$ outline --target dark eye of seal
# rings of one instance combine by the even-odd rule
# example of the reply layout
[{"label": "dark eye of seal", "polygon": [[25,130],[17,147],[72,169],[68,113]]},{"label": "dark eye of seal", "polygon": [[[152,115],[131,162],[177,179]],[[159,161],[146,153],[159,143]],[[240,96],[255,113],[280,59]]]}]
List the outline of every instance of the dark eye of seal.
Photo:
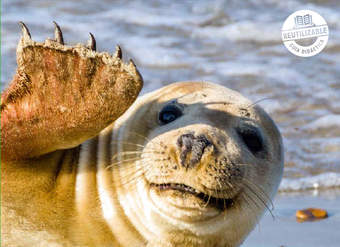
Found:
[{"label": "dark eye of seal", "polygon": [[181,116],[182,116],[182,112],[176,105],[172,104],[171,105],[167,105],[160,111],[159,116],[159,122],[162,124],[166,124],[171,122],[175,120]]},{"label": "dark eye of seal", "polygon": [[256,129],[246,128],[242,128],[237,129],[237,131],[238,134],[241,138],[248,148],[253,154],[257,154],[259,152],[263,150],[263,141],[261,136]]}]

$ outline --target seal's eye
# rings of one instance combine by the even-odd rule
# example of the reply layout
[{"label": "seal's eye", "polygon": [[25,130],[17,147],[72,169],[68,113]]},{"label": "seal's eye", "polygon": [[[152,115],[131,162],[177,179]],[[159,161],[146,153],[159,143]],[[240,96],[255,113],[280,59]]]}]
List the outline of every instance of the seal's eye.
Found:
[{"label": "seal's eye", "polygon": [[244,128],[246,129],[241,128],[243,129],[238,129],[237,132],[242,139],[243,141],[249,149],[253,154],[257,154],[259,152],[263,150],[263,141],[261,137],[261,136],[256,129],[250,129]]},{"label": "seal's eye", "polygon": [[175,120],[181,116],[182,116],[182,111],[175,105],[173,104],[169,104],[171,105],[167,105],[160,111],[159,116],[159,120],[161,124],[166,124],[171,122]]}]

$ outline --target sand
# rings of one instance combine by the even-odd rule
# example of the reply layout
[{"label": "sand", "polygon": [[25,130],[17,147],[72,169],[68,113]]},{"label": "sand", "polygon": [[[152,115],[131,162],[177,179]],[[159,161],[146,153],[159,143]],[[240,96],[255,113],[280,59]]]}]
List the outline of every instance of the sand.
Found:
[{"label": "sand", "polygon": [[[315,191],[295,193],[279,193],[274,200],[274,204],[275,208],[273,212],[275,216],[274,221],[270,214],[266,213],[258,225],[242,245],[242,247],[340,247],[340,189],[335,190]],[[312,222],[297,223],[295,216],[296,210],[310,207],[319,207],[327,210],[329,215],[328,219]]]}]

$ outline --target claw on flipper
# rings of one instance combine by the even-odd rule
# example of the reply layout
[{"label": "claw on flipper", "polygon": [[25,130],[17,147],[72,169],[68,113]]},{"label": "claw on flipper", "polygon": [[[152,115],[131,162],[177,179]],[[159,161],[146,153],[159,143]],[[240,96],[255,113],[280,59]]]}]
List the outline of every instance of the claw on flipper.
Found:
[{"label": "claw on flipper", "polygon": [[91,32],[89,41],[86,45],[82,44],[77,44],[73,46],[64,45],[62,32],[55,21],[55,38],[39,42],[32,40],[28,29],[24,23],[20,21],[22,36],[17,47],[17,71],[10,85],[1,95],[1,158],[5,155],[8,160],[37,157],[57,150],[74,147],[86,140],[96,135],[124,113],[137,97],[143,85],[143,79],[132,60],[127,64],[123,62],[121,49],[118,45],[114,56],[106,52],[96,52],[96,41]]},{"label": "claw on flipper", "polygon": [[64,45],[64,42],[62,32],[59,25],[54,21],[53,22],[55,26],[55,31],[54,31],[56,43],[57,42],[61,44]]},{"label": "claw on flipper", "polygon": [[30,41],[31,37],[30,33],[26,25],[21,21],[19,23],[21,26],[22,30],[22,34],[25,40],[28,39],[29,39]]},{"label": "claw on flipper", "polygon": [[114,56],[115,57],[121,59],[122,59],[122,51],[119,45],[116,46],[116,50]]},{"label": "claw on flipper", "polygon": [[137,71],[136,65],[135,64],[133,60],[131,58],[129,61],[128,67],[129,65],[129,69],[130,67],[134,72]]},{"label": "claw on flipper", "polygon": [[96,41],[93,34],[91,33],[89,33],[90,37],[88,41],[88,45],[87,45],[89,49],[94,50],[92,51],[96,51]]}]

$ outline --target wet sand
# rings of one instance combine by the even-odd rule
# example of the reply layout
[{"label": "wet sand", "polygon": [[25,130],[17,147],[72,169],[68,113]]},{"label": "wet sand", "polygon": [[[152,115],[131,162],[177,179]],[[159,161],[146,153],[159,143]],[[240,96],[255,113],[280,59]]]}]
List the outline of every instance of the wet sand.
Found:
[{"label": "wet sand", "polygon": [[[277,195],[274,201],[275,208],[273,212],[275,216],[274,221],[270,214],[266,213],[259,224],[245,241],[242,247],[336,247],[340,246],[340,190],[314,191],[300,193],[281,193]],[[311,222],[297,223],[295,216],[296,210],[309,207],[315,207],[322,208],[328,211],[329,217],[323,220]]]}]

